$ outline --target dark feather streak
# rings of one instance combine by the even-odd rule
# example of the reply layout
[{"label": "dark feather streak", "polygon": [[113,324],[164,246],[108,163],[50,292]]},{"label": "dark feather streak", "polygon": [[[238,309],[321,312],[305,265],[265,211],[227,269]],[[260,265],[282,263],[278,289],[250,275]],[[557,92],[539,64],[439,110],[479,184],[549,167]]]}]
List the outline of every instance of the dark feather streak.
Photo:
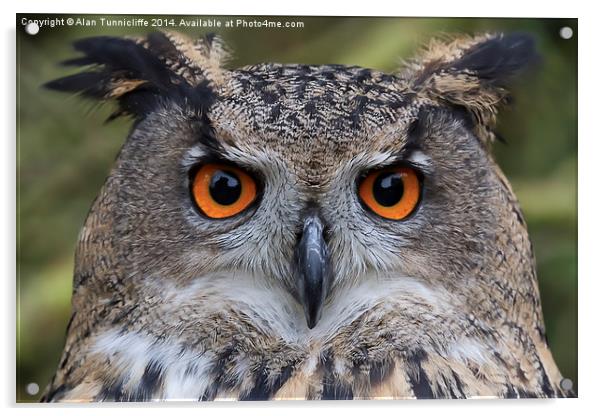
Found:
[{"label": "dark feather streak", "polygon": [[434,395],[430,385],[429,380],[422,366],[422,362],[426,359],[427,354],[423,349],[419,349],[407,356],[407,361],[409,365],[413,366],[416,371],[410,371],[408,374],[410,379],[410,383],[415,396],[418,399],[427,399],[434,398]]},{"label": "dark feather streak", "polygon": [[156,392],[159,391],[163,381],[163,374],[164,370],[160,363],[154,360],[150,360],[146,366],[140,382],[128,401],[137,401],[139,402],[151,400]]},{"label": "dark feather streak", "polygon": [[322,389],[321,400],[350,400],[354,398],[351,386],[342,382],[333,375],[333,351],[328,351],[325,355],[323,363],[323,369],[324,375],[322,381]]}]

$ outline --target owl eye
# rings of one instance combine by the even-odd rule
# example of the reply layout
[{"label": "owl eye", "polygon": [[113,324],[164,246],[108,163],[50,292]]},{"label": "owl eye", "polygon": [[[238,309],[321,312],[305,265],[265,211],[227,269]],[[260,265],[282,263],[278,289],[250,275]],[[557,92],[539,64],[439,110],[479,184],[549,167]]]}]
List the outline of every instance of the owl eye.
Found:
[{"label": "owl eye", "polygon": [[199,209],[208,217],[216,219],[220,219],[233,216],[243,211],[255,200],[257,193],[257,187],[253,178],[242,169],[224,164],[210,163],[200,167],[194,175],[192,186],[192,196]]},{"label": "owl eye", "polygon": [[368,208],[381,217],[392,220],[401,220],[409,216],[415,209],[419,202],[421,191],[421,186],[418,174],[415,170],[409,167],[401,166],[397,166],[378,170],[371,172],[360,182],[359,189],[359,196],[361,200]]}]

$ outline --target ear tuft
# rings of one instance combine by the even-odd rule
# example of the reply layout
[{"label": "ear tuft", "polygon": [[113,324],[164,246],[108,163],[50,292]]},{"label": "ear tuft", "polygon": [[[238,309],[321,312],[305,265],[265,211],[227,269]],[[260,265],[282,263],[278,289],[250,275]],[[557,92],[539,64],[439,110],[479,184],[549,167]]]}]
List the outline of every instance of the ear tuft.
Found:
[{"label": "ear tuft", "polygon": [[489,81],[500,86],[504,86],[506,82],[533,63],[537,57],[535,46],[533,38],[527,35],[518,33],[514,33],[507,36],[500,35],[490,38],[483,42],[477,44],[465,52],[465,53],[460,59],[453,63],[452,69],[459,71],[467,71],[474,74],[483,81]]},{"label": "ear tuft", "polygon": [[405,67],[404,76],[410,83],[410,88],[421,98],[457,108],[464,108],[471,116],[475,132],[485,143],[489,143],[495,139],[494,127],[497,113],[500,107],[508,103],[510,97],[507,90],[507,85],[513,78],[538,59],[535,48],[534,40],[528,35],[518,33],[507,35],[500,34],[471,37],[460,36],[446,41],[438,40],[432,41],[419,58],[409,62]]},{"label": "ear tuft", "polygon": [[60,91],[79,93],[84,96],[101,100],[117,100],[119,108],[109,119],[124,115],[130,115],[140,120],[164,101],[173,100],[198,107],[201,112],[210,105],[216,89],[223,82],[226,71],[221,68],[226,49],[218,38],[214,37],[209,45],[205,39],[194,42],[180,34],[156,32],[142,38],[121,38],[104,36],[82,39],[75,42],[73,47],[84,55],[62,63],[67,66],[87,66],[90,70],[48,82],[45,87]]}]

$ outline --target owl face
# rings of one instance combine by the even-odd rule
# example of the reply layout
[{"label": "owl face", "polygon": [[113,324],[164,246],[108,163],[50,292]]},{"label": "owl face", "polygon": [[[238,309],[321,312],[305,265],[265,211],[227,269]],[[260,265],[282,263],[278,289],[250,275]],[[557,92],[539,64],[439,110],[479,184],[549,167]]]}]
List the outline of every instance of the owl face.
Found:
[{"label": "owl face", "polygon": [[235,279],[259,279],[290,294],[303,308],[308,327],[317,325],[323,307],[339,289],[391,276],[409,276],[462,290],[471,269],[483,264],[488,241],[493,239],[496,213],[492,209],[497,203],[491,190],[500,187],[481,141],[471,132],[469,122],[460,112],[413,104],[404,79],[364,69],[326,66],[283,66],[271,65],[230,72],[228,82],[218,91],[203,120],[195,109],[170,103],[138,123],[123,149],[114,175],[124,192],[118,200],[117,225],[124,227],[121,244],[131,248],[129,266],[131,275],[183,283],[210,276],[225,274]]}]

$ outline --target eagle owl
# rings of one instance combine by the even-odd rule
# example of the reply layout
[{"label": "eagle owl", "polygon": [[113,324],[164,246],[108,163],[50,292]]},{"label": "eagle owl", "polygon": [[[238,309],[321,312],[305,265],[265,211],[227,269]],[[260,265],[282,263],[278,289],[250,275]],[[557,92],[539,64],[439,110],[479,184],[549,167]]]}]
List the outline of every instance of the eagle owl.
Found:
[{"label": "eagle owl", "polygon": [[160,32],[137,38],[97,37],[78,40],[74,47],[83,54],[65,63],[87,70],[48,83],[49,88],[118,103],[112,117],[131,116],[135,123],[81,230],[75,261],[71,315],[64,351],[57,371],[45,393],[43,401],[219,400],[522,397],[559,397],[571,394],[560,387],[561,376],[546,341],[533,255],[525,221],[511,187],[490,154],[497,112],[508,100],[507,83],[537,56],[530,36],[491,34],[435,39],[395,74],[353,66],[266,63],[230,69],[224,63],[229,53],[220,38],[210,35],[194,41],[180,34]]}]

